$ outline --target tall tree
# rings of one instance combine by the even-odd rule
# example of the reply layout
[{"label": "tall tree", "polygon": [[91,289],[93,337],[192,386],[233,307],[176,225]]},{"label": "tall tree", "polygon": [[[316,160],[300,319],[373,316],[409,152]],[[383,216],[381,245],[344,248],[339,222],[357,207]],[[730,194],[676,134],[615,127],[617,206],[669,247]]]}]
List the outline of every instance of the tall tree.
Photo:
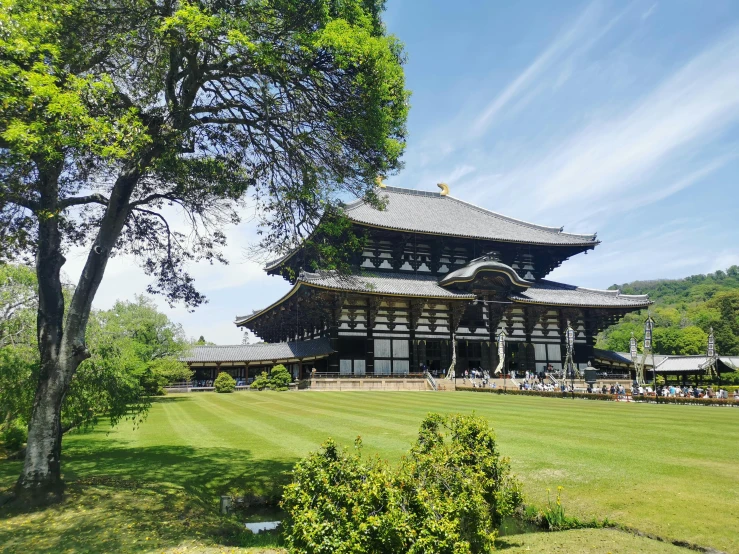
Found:
[{"label": "tall tree", "polygon": [[[161,393],[162,387],[174,381],[191,379],[192,371],[179,359],[190,347],[181,326],[170,321],[165,314],[158,311],[152,301],[142,296],[137,296],[134,302],[118,302],[109,310],[91,312],[87,330],[87,343],[91,356],[79,365],[62,404],[61,421],[62,431],[94,425],[102,415],[114,425],[123,419],[143,420],[150,405],[149,395]],[[9,315],[0,320],[0,327],[11,331],[5,334],[8,340],[0,343],[0,437],[10,429],[27,425],[32,410],[35,386],[39,368],[39,354],[33,324],[37,307],[35,274],[27,267],[0,264],[0,313]],[[72,292],[68,287],[65,291],[65,303],[69,302]],[[21,299],[27,300],[22,307],[17,305]]]},{"label": "tall tree", "polygon": [[[262,247],[286,251],[313,230],[321,215],[347,193],[377,202],[372,189],[376,175],[396,172],[404,146],[408,94],[404,87],[402,47],[380,22],[383,0],[0,0],[0,177],[0,256],[15,259],[34,255],[39,286],[38,339],[41,364],[30,423],[26,460],[16,488],[18,495],[56,495],[61,489],[61,406],[77,367],[88,357],[85,334],[92,303],[112,254],[133,253],[153,280],[149,290],[194,307],[205,301],[184,267],[191,260],[223,260],[220,250],[225,240],[222,224],[238,222],[241,199],[251,191],[261,217]],[[88,255],[69,307],[65,313],[60,275],[66,249],[73,245],[88,247]],[[167,219],[172,206],[184,214],[187,225],[180,230]]]}]

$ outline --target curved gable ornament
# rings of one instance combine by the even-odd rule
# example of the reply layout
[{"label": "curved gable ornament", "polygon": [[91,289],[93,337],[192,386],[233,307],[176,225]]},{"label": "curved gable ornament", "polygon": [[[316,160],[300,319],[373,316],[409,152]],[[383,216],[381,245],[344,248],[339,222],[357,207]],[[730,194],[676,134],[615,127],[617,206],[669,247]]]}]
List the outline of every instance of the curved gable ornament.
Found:
[{"label": "curved gable ornament", "polygon": [[438,182],[437,187],[441,189],[440,195],[443,196],[447,196],[449,193],[449,186],[445,183],[439,183]]},{"label": "curved gable ornament", "polygon": [[461,268],[451,272],[438,282],[443,287],[453,286],[460,287],[504,288],[522,292],[529,288],[533,283],[522,278],[518,274],[512,267],[487,257],[483,257],[474,260]]}]

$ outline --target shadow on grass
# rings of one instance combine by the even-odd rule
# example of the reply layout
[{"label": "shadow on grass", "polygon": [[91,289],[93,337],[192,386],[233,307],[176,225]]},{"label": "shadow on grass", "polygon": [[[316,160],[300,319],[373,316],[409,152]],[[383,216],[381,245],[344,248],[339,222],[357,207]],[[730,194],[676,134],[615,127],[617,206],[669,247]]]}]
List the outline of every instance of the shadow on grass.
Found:
[{"label": "shadow on grass", "polygon": [[[131,448],[108,438],[104,448],[70,448],[65,451],[63,466],[67,490],[62,503],[44,509],[25,511],[9,505],[0,510],[0,552],[146,552],[191,545],[194,540],[204,545],[247,546],[268,540],[278,540],[250,535],[236,516],[223,518],[218,512],[219,495],[226,494],[254,496],[269,503],[277,503],[294,460],[255,460],[249,451],[220,448],[195,448],[184,446],[159,446]],[[16,477],[21,465],[1,462],[0,471]]]},{"label": "shadow on grass", "polygon": [[193,400],[193,398],[189,396],[154,396],[148,398],[152,404],[157,403],[166,403],[185,402],[189,402]]},{"label": "shadow on grass", "polygon": [[297,460],[255,460],[249,451],[220,448],[195,448],[188,446],[155,446],[140,448],[132,448],[107,438],[104,449],[70,449],[63,464],[66,481],[73,482],[82,479],[103,477],[135,482],[180,487],[188,493],[208,502],[216,502],[220,495],[236,492],[242,495],[253,495],[275,503],[280,498],[282,486],[288,482],[288,473]]},{"label": "shadow on grass", "polygon": [[85,482],[76,482],[69,485],[62,503],[29,513],[7,507],[0,510],[0,552],[30,552],[47,554],[62,552],[119,553],[159,552],[169,549],[180,551],[199,551],[199,547],[216,546],[251,546],[260,543],[264,546],[277,546],[278,537],[259,537],[249,534],[235,517],[221,517],[214,508],[178,489],[154,485],[139,486],[133,482],[93,480]]}]

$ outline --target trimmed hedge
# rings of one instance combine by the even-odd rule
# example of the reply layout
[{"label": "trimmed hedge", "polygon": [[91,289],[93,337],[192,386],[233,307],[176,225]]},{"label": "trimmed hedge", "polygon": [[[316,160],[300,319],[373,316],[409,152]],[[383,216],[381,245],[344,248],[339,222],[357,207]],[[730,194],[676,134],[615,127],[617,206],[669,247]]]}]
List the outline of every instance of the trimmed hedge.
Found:
[{"label": "trimmed hedge", "polygon": [[[456,390],[471,392],[476,392],[502,394],[532,396],[564,398],[572,398],[573,394],[570,392],[563,393],[558,391],[549,392],[543,391],[512,389],[505,390],[500,388],[493,389],[489,388],[461,387],[457,386]],[[656,403],[663,404],[685,404],[702,405],[725,406],[734,406],[739,407],[739,401],[729,398],[729,400],[704,398],[658,397]],[[593,400],[614,401],[618,399],[618,395],[595,393],[591,394],[577,392],[573,395],[577,398]],[[634,401],[649,402],[655,402],[655,396],[641,396],[637,395],[632,397]]]},{"label": "trimmed hedge", "polygon": [[217,393],[230,393],[234,391],[236,386],[236,381],[228,373],[224,372],[220,372],[217,376],[214,382],[214,388]]},{"label": "trimmed hedge", "polygon": [[[726,406],[735,406],[739,407],[739,400],[735,400],[731,397],[728,399],[696,398],[676,397],[658,397],[657,403],[666,404],[686,404],[703,405]],[[649,402],[653,400],[653,398],[649,398]]]}]

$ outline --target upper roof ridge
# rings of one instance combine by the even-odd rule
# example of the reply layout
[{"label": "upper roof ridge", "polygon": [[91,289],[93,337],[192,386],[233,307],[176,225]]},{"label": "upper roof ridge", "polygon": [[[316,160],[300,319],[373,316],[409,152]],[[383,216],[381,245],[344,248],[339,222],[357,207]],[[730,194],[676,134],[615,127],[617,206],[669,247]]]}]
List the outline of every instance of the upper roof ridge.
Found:
[{"label": "upper roof ridge", "polygon": [[[588,241],[595,241],[597,237],[597,233],[587,233],[583,234],[575,233],[568,233],[564,232],[563,227],[547,226],[533,223],[520,219],[504,215],[498,212],[493,211],[460,199],[451,195],[444,195],[437,192],[391,186],[386,186],[379,191],[379,194],[388,193],[402,194],[430,198],[440,200],[449,200],[463,205],[480,213],[494,217],[498,219],[528,228],[543,231],[557,235],[582,239]],[[364,199],[358,199],[349,203],[344,206],[344,211],[351,211],[365,205]]]},{"label": "upper roof ridge", "polygon": [[597,233],[582,234],[564,233],[563,231],[564,227],[562,226],[558,227],[535,224],[524,220],[504,215],[499,213],[470,203],[450,195],[440,198],[446,198],[458,202],[478,211],[482,212],[513,223],[553,233],[594,240]]}]

